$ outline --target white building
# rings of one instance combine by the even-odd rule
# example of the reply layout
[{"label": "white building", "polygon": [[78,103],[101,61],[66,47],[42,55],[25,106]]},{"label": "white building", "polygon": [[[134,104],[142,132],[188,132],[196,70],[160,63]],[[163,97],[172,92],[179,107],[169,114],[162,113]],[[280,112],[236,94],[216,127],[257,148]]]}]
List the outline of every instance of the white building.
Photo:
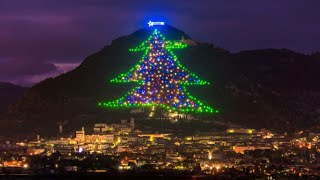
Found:
[{"label": "white building", "polygon": [[85,142],[96,143],[113,143],[114,141],[114,135],[112,134],[101,134],[103,135],[98,134],[94,134],[92,135],[85,135]]},{"label": "white building", "polygon": [[94,124],[94,129],[93,127],[94,133],[99,134],[106,133],[109,129],[110,131],[110,128],[107,124],[103,123],[97,123],[99,124]]},{"label": "white building", "polygon": [[75,140],[80,143],[81,143],[85,142],[85,131],[83,126],[81,131],[76,131],[76,136]]}]

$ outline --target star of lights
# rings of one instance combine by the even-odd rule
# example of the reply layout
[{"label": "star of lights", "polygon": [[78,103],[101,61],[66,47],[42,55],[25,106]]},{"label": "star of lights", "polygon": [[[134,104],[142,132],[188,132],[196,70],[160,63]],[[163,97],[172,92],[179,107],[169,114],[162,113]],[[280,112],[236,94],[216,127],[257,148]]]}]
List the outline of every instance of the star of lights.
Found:
[{"label": "star of lights", "polygon": [[103,102],[98,104],[99,106],[112,107],[143,107],[147,106],[152,107],[158,106],[171,111],[188,112],[197,112],[218,113],[218,110],[205,105],[187,92],[186,86],[191,85],[206,85],[211,84],[208,82],[200,79],[200,78],[179,63],[176,55],[174,55],[171,49],[181,49],[186,47],[186,43],[167,41],[159,31],[155,29],[152,34],[147,40],[137,47],[129,50],[131,52],[145,51],[140,61],[126,73],[121,74],[115,78],[110,82],[119,83],[136,82],[138,85],[122,97],[114,101],[108,102]]},{"label": "star of lights", "polygon": [[149,21],[148,23],[149,27],[157,25],[164,25],[164,22],[157,22]]}]

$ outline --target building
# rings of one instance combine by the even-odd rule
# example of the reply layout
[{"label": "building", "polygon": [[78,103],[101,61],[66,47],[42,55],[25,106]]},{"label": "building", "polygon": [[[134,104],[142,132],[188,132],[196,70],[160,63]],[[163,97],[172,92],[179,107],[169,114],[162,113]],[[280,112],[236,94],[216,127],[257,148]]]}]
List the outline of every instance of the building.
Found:
[{"label": "building", "polygon": [[97,123],[99,124],[94,124],[94,128],[93,129],[95,134],[101,134],[105,133],[110,130],[111,130],[111,126],[110,128],[107,124],[101,123]]},{"label": "building", "polygon": [[83,126],[81,131],[76,131],[76,136],[75,140],[80,143],[81,143],[85,142],[85,131]]},{"label": "building", "polygon": [[113,143],[114,141],[114,135],[112,134],[95,134],[91,135],[85,135],[85,142],[96,143],[94,142],[99,143]]},{"label": "building", "polygon": [[77,146],[73,144],[55,144],[54,147],[54,151],[58,151],[62,154],[67,154],[75,152],[77,148]]},{"label": "building", "polygon": [[252,134],[256,132],[256,130],[254,129],[238,128],[230,128],[226,130],[227,133],[232,134]]},{"label": "building", "polygon": [[233,150],[237,153],[245,154],[244,153],[244,151],[251,150],[255,150],[255,147],[253,146],[243,146],[237,145],[239,146],[233,146]]},{"label": "building", "polygon": [[138,134],[138,137],[143,138],[148,138],[149,140],[149,141],[153,142],[155,138],[170,138],[168,136],[171,134]]},{"label": "building", "polygon": [[190,39],[185,39],[183,35],[182,37],[183,38],[179,41],[190,46],[194,46],[198,45],[198,42],[194,41],[196,40]]},{"label": "building", "polygon": [[135,127],[134,118],[131,118],[129,123],[128,120],[121,120],[120,123],[113,123],[112,122],[111,127],[120,134],[125,134],[131,132]]},{"label": "building", "polygon": [[243,145],[236,145],[238,146],[233,146],[233,150],[237,153],[245,154],[244,153],[245,151],[249,151],[258,149],[262,150],[271,149],[271,147],[258,145],[247,146]]}]

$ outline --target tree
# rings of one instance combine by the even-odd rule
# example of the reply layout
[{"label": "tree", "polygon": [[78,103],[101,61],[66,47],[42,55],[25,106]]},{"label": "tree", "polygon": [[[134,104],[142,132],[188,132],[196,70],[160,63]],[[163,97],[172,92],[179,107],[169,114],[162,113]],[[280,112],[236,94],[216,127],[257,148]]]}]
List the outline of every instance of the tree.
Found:
[{"label": "tree", "polygon": [[169,110],[181,112],[197,112],[218,113],[218,110],[205,105],[194,97],[188,93],[185,86],[192,85],[206,85],[210,83],[199,78],[193,73],[188,70],[177,60],[177,56],[172,53],[171,49],[180,49],[186,47],[186,44],[179,42],[166,41],[162,34],[156,29],[155,29],[152,34],[147,40],[137,47],[128,51],[134,52],[144,51],[144,55],[137,65],[132,68],[126,73],[121,74],[117,77],[111,80],[111,82],[118,83],[136,82],[138,85],[122,97],[114,101],[98,103],[100,106],[111,107],[134,107],[157,106]]}]

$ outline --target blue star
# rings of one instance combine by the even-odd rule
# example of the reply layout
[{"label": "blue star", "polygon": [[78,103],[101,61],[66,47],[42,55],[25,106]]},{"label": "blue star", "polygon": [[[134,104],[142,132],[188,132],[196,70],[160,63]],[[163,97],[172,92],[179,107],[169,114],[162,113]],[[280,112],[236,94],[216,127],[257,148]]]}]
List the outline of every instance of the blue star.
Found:
[{"label": "blue star", "polygon": [[152,21],[149,21],[148,23],[149,27],[154,25]]}]

